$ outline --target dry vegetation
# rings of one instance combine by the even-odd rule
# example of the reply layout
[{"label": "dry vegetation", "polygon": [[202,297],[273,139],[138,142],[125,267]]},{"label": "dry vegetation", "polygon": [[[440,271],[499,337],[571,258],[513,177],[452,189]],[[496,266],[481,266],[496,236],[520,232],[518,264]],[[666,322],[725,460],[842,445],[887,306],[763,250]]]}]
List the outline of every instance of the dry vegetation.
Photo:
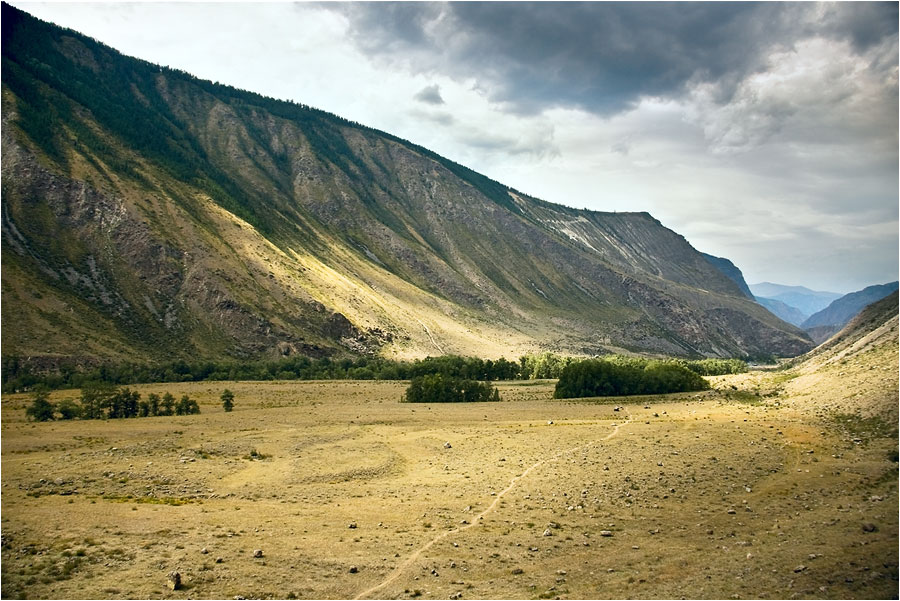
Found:
[{"label": "dry vegetation", "polygon": [[[812,374],[758,373],[712,378],[718,390],[701,393],[595,401],[552,401],[552,382],[500,384],[501,404],[401,405],[402,382],[226,383],[236,396],[235,412],[223,413],[218,400],[222,387],[206,383],[139,386],[141,392],[189,394],[201,402],[201,416],[29,424],[24,417],[25,396],[3,398],[2,447],[2,597],[113,598],[526,598],[895,598],[897,594],[897,425],[877,415],[809,411],[807,396],[791,397],[784,390]],[[896,401],[896,343],[864,367],[844,366]],[[839,396],[844,376],[829,369],[815,373],[818,388]],[[185,586],[175,592],[166,587],[166,573],[180,571]],[[59,391],[52,400],[75,395]]]}]

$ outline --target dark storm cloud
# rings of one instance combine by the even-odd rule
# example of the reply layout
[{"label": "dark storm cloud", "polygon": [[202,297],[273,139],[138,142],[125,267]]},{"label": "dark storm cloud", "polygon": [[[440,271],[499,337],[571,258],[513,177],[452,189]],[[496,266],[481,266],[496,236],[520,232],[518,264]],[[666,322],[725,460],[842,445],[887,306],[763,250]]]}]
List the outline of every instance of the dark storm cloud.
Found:
[{"label": "dark storm cloud", "polygon": [[428,104],[437,105],[445,104],[445,102],[441,96],[439,87],[436,83],[425,87],[417,93],[414,97],[417,100]]},{"label": "dark storm cloud", "polygon": [[861,50],[897,34],[897,5],[893,3],[851,3],[832,5],[797,3],[575,3],[458,2],[454,3],[360,3],[327,6],[347,14],[356,45],[369,54],[404,66],[414,72],[438,72],[460,79],[475,78],[492,100],[505,102],[518,112],[536,112],[551,106],[579,107],[599,114],[613,114],[629,107],[643,97],[672,97],[681,94],[689,83],[716,80],[722,103],[728,100],[738,83],[750,73],[764,69],[767,55],[775,48],[789,48],[799,39],[816,35],[849,40]]}]

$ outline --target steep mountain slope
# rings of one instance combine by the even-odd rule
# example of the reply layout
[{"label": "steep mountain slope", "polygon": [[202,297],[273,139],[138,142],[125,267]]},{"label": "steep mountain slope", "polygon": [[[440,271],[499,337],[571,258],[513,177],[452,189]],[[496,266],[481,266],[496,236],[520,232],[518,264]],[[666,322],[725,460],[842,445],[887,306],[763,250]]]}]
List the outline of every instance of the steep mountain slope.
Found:
[{"label": "steep mountain slope", "polygon": [[845,295],[835,300],[824,309],[811,316],[802,323],[801,327],[810,333],[813,340],[820,343],[826,340],[846,324],[865,307],[887,296],[898,289],[898,281],[886,284],[869,286],[862,290]]},{"label": "steep mountain slope", "polygon": [[802,286],[789,286],[767,282],[751,284],[750,288],[756,298],[760,297],[777,300],[790,306],[809,316],[825,308],[829,303],[843,295],[837,293],[822,291],[815,291]]},{"label": "steep mountain slope", "polygon": [[756,297],[756,301],[767,309],[779,318],[798,327],[807,319],[807,315],[803,313],[798,309],[784,303],[784,302],[770,298],[760,297]]},{"label": "steep mountain slope", "polygon": [[2,193],[4,355],[29,356],[34,361],[209,357],[378,352],[398,358],[450,352],[491,356],[543,349],[593,353],[619,349],[692,355],[798,354],[812,345],[806,336],[756,305],[679,236],[645,213],[610,214],[576,210],[528,197],[410,143],[317,110],[198,80],[186,74],[126,57],[80,34],[48,25],[3,4]]},{"label": "steep mountain slope", "polygon": [[705,253],[701,253],[702,256],[737,285],[740,290],[749,298],[753,299],[754,297],[747,284],[740,269],[731,261],[726,258],[718,257]]},{"label": "steep mountain slope", "polygon": [[817,411],[847,413],[869,416],[880,416],[895,427],[898,419],[898,367],[900,360],[898,348],[898,293],[895,291],[886,297],[868,306],[847,324],[838,334],[808,353],[793,360],[798,377],[785,385],[789,397],[798,399],[794,403]]}]

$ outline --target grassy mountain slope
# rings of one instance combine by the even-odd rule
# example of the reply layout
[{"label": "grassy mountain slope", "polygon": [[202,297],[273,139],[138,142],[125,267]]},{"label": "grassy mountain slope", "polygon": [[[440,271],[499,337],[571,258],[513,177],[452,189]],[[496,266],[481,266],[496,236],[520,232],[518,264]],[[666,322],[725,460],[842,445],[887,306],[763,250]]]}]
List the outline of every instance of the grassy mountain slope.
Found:
[{"label": "grassy mountain slope", "polygon": [[528,197],[413,144],[312,108],[222,86],[128,57],[79,34],[41,22],[3,4],[2,193],[4,355],[30,356],[36,361],[72,356],[83,362],[111,359],[269,356],[294,353],[379,352],[399,358],[452,352],[493,356],[540,349],[585,352],[622,349],[690,355],[798,354],[811,346],[804,334],[756,305],[679,236],[645,213],[608,214],[567,208]]}]

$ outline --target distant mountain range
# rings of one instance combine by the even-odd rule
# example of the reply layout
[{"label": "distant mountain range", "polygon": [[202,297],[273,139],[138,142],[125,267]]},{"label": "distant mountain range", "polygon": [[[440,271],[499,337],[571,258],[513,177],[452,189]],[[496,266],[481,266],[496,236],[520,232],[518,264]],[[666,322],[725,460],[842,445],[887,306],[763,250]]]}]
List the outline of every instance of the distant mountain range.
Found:
[{"label": "distant mountain range", "polygon": [[756,297],[756,301],[781,319],[798,327],[809,317],[797,308],[786,303],[772,298]]},{"label": "distant mountain range", "polygon": [[756,304],[680,236],[646,213],[605,213],[573,209],[532,198],[414,144],[322,111],[194,78],[189,74],[127,57],[81,34],[50,25],[6,4],[2,4],[2,216],[3,354],[39,365],[72,362],[272,358],[288,355],[333,356],[362,353],[407,358],[453,353],[491,357],[541,350],[588,354],[627,351],[699,356],[796,355],[812,347],[809,337]]},{"label": "distant mountain range", "polygon": [[848,323],[867,306],[888,296],[899,289],[897,281],[885,284],[869,286],[862,290],[845,295],[835,300],[824,309],[814,314],[804,321],[801,326],[818,343],[824,342]]},{"label": "distant mountain range", "polygon": [[816,343],[821,343],[837,332],[868,305],[885,297],[898,289],[898,282],[870,286],[862,290],[844,295],[831,292],[816,291],[800,286],[788,286],[765,282],[749,286],[758,302],[780,318],[805,330]]},{"label": "distant mountain range", "polygon": [[807,317],[825,308],[834,300],[842,296],[838,293],[822,291],[815,291],[802,286],[789,286],[765,282],[751,285],[749,287],[756,298],[763,298],[777,300],[800,311]]},{"label": "distant mountain range", "polygon": [[765,282],[747,286],[741,271],[730,260],[703,253],[704,258],[735,283],[748,297],[752,298],[780,319],[802,328],[817,344],[822,343],[840,330],[867,306],[898,290],[898,282],[870,286],[862,290],[844,295],[832,292],[812,290],[802,286],[791,286]]}]

